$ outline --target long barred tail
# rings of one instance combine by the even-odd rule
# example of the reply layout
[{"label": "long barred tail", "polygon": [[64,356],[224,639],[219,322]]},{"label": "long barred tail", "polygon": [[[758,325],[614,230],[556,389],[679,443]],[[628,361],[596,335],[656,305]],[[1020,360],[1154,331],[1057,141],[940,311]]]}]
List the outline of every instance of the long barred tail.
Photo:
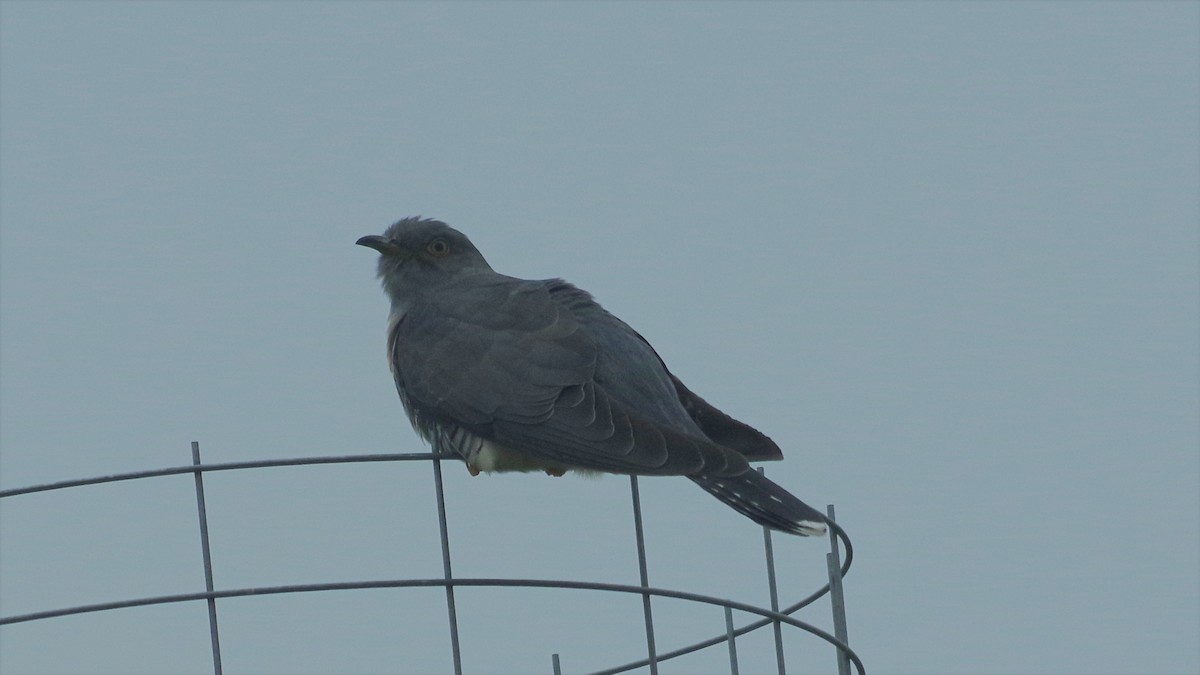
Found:
[{"label": "long barred tail", "polygon": [[778,530],[803,536],[823,535],[826,531],[826,516],[803,502],[755,470],[733,477],[688,476],[692,481],[720,500],[759,524]]}]

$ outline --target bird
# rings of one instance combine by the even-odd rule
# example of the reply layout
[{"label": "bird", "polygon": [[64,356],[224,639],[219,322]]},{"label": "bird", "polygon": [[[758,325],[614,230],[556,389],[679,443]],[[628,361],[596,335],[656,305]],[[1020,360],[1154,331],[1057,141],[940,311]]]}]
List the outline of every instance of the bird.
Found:
[{"label": "bird", "polygon": [[396,221],[381,235],[362,236],[355,243],[378,251],[378,276],[390,304],[387,332],[388,363],[403,407],[415,431],[439,453],[462,458],[470,474],[543,471],[550,476],[609,473],[642,476],[685,476],[724,503],[759,524],[775,530],[805,536],[822,535],[831,520],[755,470],[749,462],[783,459],[780,447],[762,432],[724,413],[687,388],[639,333],[602,307],[591,294],[561,279],[528,280],[497,273],[465,234],[438,220],[416,216]]}]

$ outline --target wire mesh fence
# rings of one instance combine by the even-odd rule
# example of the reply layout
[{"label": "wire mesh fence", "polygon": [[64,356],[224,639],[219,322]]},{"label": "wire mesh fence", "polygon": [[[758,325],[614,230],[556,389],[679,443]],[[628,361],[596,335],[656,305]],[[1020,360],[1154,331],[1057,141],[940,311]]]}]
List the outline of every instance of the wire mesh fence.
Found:
[{"label": "wire mesh fence", "polygon": [[[403,453],[310,457],[202,464],[199,444],[193,441],[191,465],[68,480],[0,491],[0,500],[91,485],[148,479],[185,474],[193,474],[205,589],[201,591],[123,599],[0,616],[0,627],[61,617],[145,606],[202,602],[206,604],[213,673],[223,675],[218,601],[238,597],[389,588],[443,588],[450,647],[449,661],[455,675],[464,673],[455,589],[468,587],[579,590],[640,596],[645,632],[645,658],[592,671],[593,675],[645,672],[657,675],[660,664],[706,649],[722,648],[728,653],[729,673],[739,675],[738,638],[770,626],[772,630],[776,670],[781,675],[788,673],[783,647],[784,627],[799,630],[831,646],[831,660],[840,675],[866,672],[860,657],[849,647],[843,581],[853,561],[853,549],[849,537],[836,523],[834,507],[828,505],[830,550],[826,555],[828,582],[804,598],[781,607],[776,580],[776,564],[771,530],[763,527],[764,567],[770,594],[769,608],[702,594],[650,586],[638,478],[629,476],[634,540],[638,557],[639,585],[549,579],[467,578],[454,576],[450,530],[446,510],[442,462],[450,460],[435,453]],[[373,462],[427,462],[432,468],[442,567],[442,577],[350,581],[216,589],[203,478],[206,473],[252,469]],[[655,635],[653,598],[673,599],[722,610],[726,631],[662,652]],[[791,615],[828,596],[830,602],[832,633],[796,618]],[[549,648],[546,669],[556,675],[566,672],[560,654]],[[758,617],[742,626],[735,625],[734,611]]]}]

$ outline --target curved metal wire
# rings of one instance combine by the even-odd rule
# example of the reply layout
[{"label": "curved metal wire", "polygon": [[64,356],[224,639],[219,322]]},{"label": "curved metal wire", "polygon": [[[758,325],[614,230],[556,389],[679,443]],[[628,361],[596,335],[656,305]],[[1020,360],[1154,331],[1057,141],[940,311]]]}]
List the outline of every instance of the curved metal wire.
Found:
[{"label": "curved metal wire", "polygon": [[[689,654],[727,641],[730,635],[738,637],[769,625],[773,619],[768,617],[751,623],[736,629],[729,633],[722,633],[707,639],[656,656],[659,662]],[[826,520],[833,533],[842,543],[846,556],[839,573],[843,576],[849,569],[853,559],[853,549],[850,539],[843,529],[830,519]],[[830,584],[826,583],[823,587],[801,600],[780,610],[779,614],[790,615],[830,593]],[[594,672],[589,675],[616,675],[645,667],[649,664],[649,659],[642,659],[609,669]],[[861,674],[863,669],[856,656],[853,660],[857,663]]]},{"label": "curved metal wire", "polygon": [[161,469],[122,473],[83,479],[75,479],[4,490],[0,490],[0,498],[88,485],[171,475],[255,468],[272,468],[276,467],[342,463],[432,460],[438,456],[433,453],[393,453],[382,454],[308,457],[178,466]]},{"label": "curved metal wire", "polygon": [[158,596],[74,607],[0,618],[0,625],[117,609],[183,602],[251,596],[343,590],[426,587],[501,587],[554,588],[644,594],[708,604],[746,612],[764,617],[764,622],[775,621],[788,624],[814,635],[846,653],[858,670],[859,675],[865,675],[865,668],[860,659],[851,648],[826,631],[781,612],[775,612],[744,603],[695,593],[652,587],[606,583],[539,579],[457,578],[452,580],[438,579],[409,579],[288,585],[269,587],[259,587]]},{"label": "curved metal wire", "polygon": [[[41,611],[0,618],[0,626],[72,615],[133,607],[203,600],[212,603],[217,599],[257,595],[380,588],[443,587],[450,594],[454,587],[503,587],[558,588],[618,592],[679,599],[735,609],[763,617],[737,629],[652,657],[655,664],[704,649],[746,634],[773,623],[790,625],[805,631],[831,644],[854,665],[859,675],[866,674],[860,658],[844,641],[810,624],[794,619],[790,615],[830,593],[831,582],[799,601],[776,612],[744,603],[710,596],[643,585],[635,586],[619,584],[530,579],[444,578],[440,579],[411,579],[309,584],[222,590],[157,596]],[[200,477],[201,473],[244,469],[346,463],[437,460],[440,456],[435,453],[398,453],[307,457],[206,464],[199,464],[196,444],[192,446],[196,464],[47,483],[0,491],[0,499],[21,495],[105,483],[190,473]],[[846,532],[830,518],[825,519],[831,531],[831,540],[836,536],[845,551],[838,578],[844,577],[853,562],[853,546]],[[594,673],[591,675],[615,675],[651,665],[651,657]]]}]

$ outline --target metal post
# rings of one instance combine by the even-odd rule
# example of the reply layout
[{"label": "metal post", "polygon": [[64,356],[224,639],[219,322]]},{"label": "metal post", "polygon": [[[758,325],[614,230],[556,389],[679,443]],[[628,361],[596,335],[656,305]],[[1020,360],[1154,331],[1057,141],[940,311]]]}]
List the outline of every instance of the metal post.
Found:
[{"label": "metal post", "polygon": [[[636,476],[630,475],[635,527],[636,541],[639,563],[640,583],[643,588],[648,588],[648,577],[641,512],[640,498]],[[657,675],[658,671],[650,597],[650,594],[643,594],[643,608],[646,631],[648,660],[651,675]]]},{"label": "metal post", "polygon": [[[770,528],[763,526],[765,553],[767,568],[771,607],[772,611],[779,612],[779,606],[773,550]],[[773,625],[778,675],[786,675],[782,638],[782,624],[777,620],[773,620]],[[762,468],[757,468],[759,474],[766,474]]]},{"label": "metal post", "polygon": [[558,653],[552,653],[552,667],[554,675],[561,675],[561,671],[560,658]]},{"label": "metal post", "polygon": [[[197,468],[194,473],[198,510],[203,562],[205,576],[206,592],[213,593],[214,587],[211,555],[202,472],[199,468],[201,465],[199,444],[193,440],[191,446],[193,466]],[[214,674],[219,675],[223,673],[221,659],[215,597],[209,597],[207,601]]]},{"label": "metal post", "polygon": [[436,449],[436,456],[432,459],[436,494],[444,573],[444,578],[448,582],[445,588],[452,650],[455,675],[462,675],[462,668],[454,589],[452,582],[452,572],[441,466],[441,460],[442,450],[439,442]]},{"label": "metal post", "polygon": [[739,675],[735,638],[735,633],[732,615],[732,611],[727,605],[724,609],[726,628],[726,638],[728,647],[730,662],[730,671],[731,675]]},{"label": "metal post", "polygon": [[[831,551],[827,555],[827,563],[830,585],[830,597],[833,616],[835,637],[843,643],[848,645],[848,633],[841,571],[840,550],[835,530],[830,528]],[[848,657],[842,650],[838,648],[838,675],[850,675],[850,662]],[[830,504],[827,508],[827,514],[830,520],[836,522],[834,505]]]}]

